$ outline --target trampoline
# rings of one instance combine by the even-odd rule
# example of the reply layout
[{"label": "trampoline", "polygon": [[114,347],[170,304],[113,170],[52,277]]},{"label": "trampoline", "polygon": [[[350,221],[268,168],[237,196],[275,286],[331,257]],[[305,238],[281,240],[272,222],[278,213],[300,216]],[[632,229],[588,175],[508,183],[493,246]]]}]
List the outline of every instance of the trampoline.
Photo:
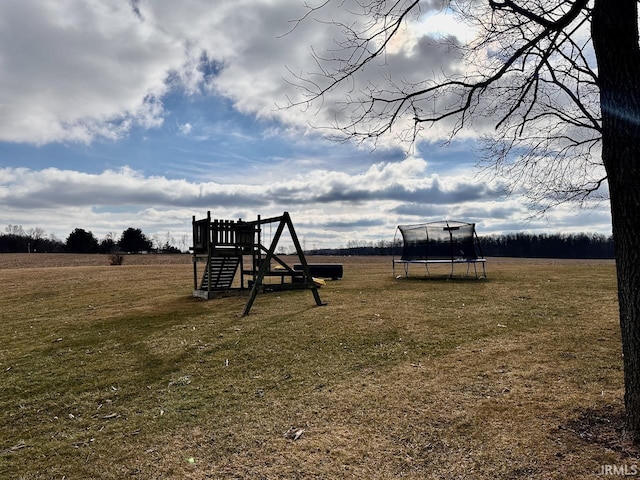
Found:
[{"label": "trampoline", "polygon": [[[409,276],[409,266],[415,264],[423,265],[430,276],[429,265],[443,265],[450,264],[450,277],[454,276],[454,267],[459,264],[466,265],[466,275],[469,276],[472,267],[476,278],[486,278],[485,258],[483,257],[475,228],[475,224],[456,221],[439,221],[435,222],[398,226],[394,237],[393,268],[393,275],[396,276],[395,270],[397,265],[402,265],[404,272],[404,276]],[[396,246],[402,246],[400,257],[396,258]],[[398,242],[398,231],[401,235],[403,242]],[[477,265],[481,266],[480,273]]]}]

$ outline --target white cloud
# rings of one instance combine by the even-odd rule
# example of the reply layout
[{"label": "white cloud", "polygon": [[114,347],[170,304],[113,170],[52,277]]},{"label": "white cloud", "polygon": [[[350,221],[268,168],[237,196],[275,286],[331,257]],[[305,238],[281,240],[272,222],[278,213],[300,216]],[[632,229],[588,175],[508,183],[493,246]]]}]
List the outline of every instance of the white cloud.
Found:
[{"label": "white cloud", "polygon": [[188,135],[191,133],[193,126],[188,122],[184,124],[179,126],[178,129],[180,134],[184,135]]},{"label": "white cloud", "polygon": [[225,184],[214,182],[195,183],[180,179],[170,179],[160,176],[147,177],[127,167],[117,170],[107,170],[99,175],[52,168],[36,171],[24,168],[16,169],[8,168],[0,169],[0,203],[14,208],[53,208],[82,205],[90,202],[95,205],[146,205],[169,206],[181,205],[196,208],[204,208],[211,205],[235,207],[300,204],[358,203],[364,201],[423,199],[423,203],[441,203],[450,201],[489,198],[499,195],[494,188],[463,179],[441,179],[438,175],[426,173],[427,163],[420,159],[411,158],[402,162],[374,164],[362,173],[352,174],[337,171],[313,170],[304,175],[296,174],[259,184]]},{"label": "white cloud", "polygon": [[[399,163],[378,163],[359,173],[349,174],[333,170],[314,170],[303,176],[294,174],[258,185],[238,183],[229,184],[168,179],[161,176],[145,176],[129,168],[110,170],[95,174],[49,168],[42,170],[0,168],[0,203],[4,222],[29,227],[42,227],[62,237],[76,227],[92,230],[97,235],[103,235],[110,231],[121,231],[130,226],[146,229],[149,234],[170,231],[189,233],[191,216],[203,217],[209,209],[215,218],[251,218],[277,215],[289,211],[302,234],[319,246],[344,246],[354,235],[361,240],[374,241],[391,237],[397,224],[446,219],[474,220],[485,233],[504,231],[505,225],[521,224],[530,215],[517,197],[503,198],[498,187],[469,178],[444,177],[428,172],[428,164],[423,159],[411,158]],[[579,223],[581,219],[560,208],[551,218],[570,229],[578,231],[607,231],[607,218],[606,210],[594,210],[590,225]],[[526,225],[549,226],[538,219]]]},{"label": "white cloud", "polygon": [[161,121],[163,109],[158,100],[166,90],[165,80],[169,69],[178,69],[183,61],[184,46],[157,28],[150,28],[133,14],[127,2],[68,0],[61,2],[41,2],[37,0],[26,0],[18,2],[1,2],[0,7],[0,56],[3,74],[0,78],[0,140],[41,144],[65,140],[88,142],[97,137],[115,138],[126,132],[132,122],[151,128]]},{"label": "white cloud", "polygon": [[[230,98],[239,111],[260,117],[279,118],[292,125],[308,129],[309,122],[327,125],[336,109],[321,110],[315,118],[299,109],[278,109],[276,105],[285,105],[288,98],[299,99],[299,92],[285,80],[287,66],[304,74],[312,71],[311,45],[321,51],[332,46],[341,33],[339,28],[309,20],[287,35],[293,21],[304,14],[303,4],[295,0],[217,0],[214,5],[207,0],[118,2],[94,0],[70,0],[43,3],[38,0],[0,2],[0,58],[3,74],[0,78],[0,141],[40,144],[69,141],[88,143],[97,138],[115,139],[125,135],[134,124],[150,129],[161,124],[164,112],[163,97],[172,88],[181,88],[188,94],[201,93],[204,86],[210,93]],[[398,50],[395,67],[399,76],[420,76],[438,62],[446,64],[447,52],[438,46],[415,48],[418,31],[407,28],[407,44],[412,46],[410,55],[402,48]],[[340,21],[348,14],[345,8],[328,7],[320,11],[325,18]],[[383,66],[366,73],[372,82],[388,72]],[[338,97],[329,95],[327,105]]]}]

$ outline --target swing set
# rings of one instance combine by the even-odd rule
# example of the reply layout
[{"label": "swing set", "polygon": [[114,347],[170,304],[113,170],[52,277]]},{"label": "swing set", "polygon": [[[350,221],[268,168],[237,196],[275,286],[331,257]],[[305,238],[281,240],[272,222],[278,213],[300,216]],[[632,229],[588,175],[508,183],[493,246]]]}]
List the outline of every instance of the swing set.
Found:
[{"label": "swing set", "polygon": [[[310,289],[318,306],[324,305],[320,298],[317,286],[310,273],[310,269],[299,241],[288,212],[281,216],[263,219],[259,215],[256,221],[239,221],[211,219],[211,215],[209,211],[206,218],[197,221],[194,215],[192,219],[193,236],[192,259],[193,263],[194,297],[210,299],[236,291],[251,291],[242,315],[248,315],[259,291],[275,291],[295,289]],[[292,269],[276,252],[276,248],[286,227],[295,248],[298,264]],[[268,225],[271,232],[273,224],[278,224],[269,246],[263,245],[263,228]],[[269,278],[277,280],[274,282],[266,282]],[[197,267],[204,263],[204,269]]]}]

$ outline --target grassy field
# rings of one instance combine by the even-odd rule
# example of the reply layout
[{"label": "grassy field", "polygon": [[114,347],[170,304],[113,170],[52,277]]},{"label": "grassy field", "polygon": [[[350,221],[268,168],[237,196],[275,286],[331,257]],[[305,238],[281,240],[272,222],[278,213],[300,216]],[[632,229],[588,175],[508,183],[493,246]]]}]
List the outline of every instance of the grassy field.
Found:
[{"label": "grassy field", "polygon": [[632,468],[640,463],[638,449],[619,440],[623,390],[614,265],[610,261],[488,260],[488,280],[425,278],[417,268],[411,278],[393,279],[390,258],[349,257],[309,260],[344,263],[344,279],[328,282],[319,292],[326,306],[316,307],[309,291],[260,294],[249,317],[240,317],[246,297],[233,296],[207,301],[193,298],[190,256],[128,256],[122,266],[110,266],[106,256],[0,255],[1,300],[0,359],[0,479],[108,479],[347,478],[388,479],[603,479],[603,465]]}]

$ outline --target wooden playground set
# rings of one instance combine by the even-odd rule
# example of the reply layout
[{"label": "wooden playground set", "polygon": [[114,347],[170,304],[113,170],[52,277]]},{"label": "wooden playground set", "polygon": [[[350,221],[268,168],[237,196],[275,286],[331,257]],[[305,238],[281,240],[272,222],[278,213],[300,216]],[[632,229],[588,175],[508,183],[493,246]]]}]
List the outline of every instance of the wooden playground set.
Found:
[{"label": "wooden playground set", "polygon": [[[242,315],[248,315],[259,291],[272,291],[296,289],[311,289],[316,305],[323,305],[318,292],[318,281],[312,277],[312,269],[325,271],[333,278],[342,277],[342,265],[317,265],[308,265],[288,211],[281,216],[252,221],[212,219],[209,211],[206,218],[200,220],[192,219],[193,231],[193,266],[194,296],[207,299],[237,291],[251,291]],[[298,263],[291,266],[275,251],[286,227],[293,243]],[[263,230],[267,224],[271,230],[274,224],[278,224],[269,244],[265,246]],[[275,282],[266,280],[276,278]],[[235,280],[239,273],[239,280]]]}]

